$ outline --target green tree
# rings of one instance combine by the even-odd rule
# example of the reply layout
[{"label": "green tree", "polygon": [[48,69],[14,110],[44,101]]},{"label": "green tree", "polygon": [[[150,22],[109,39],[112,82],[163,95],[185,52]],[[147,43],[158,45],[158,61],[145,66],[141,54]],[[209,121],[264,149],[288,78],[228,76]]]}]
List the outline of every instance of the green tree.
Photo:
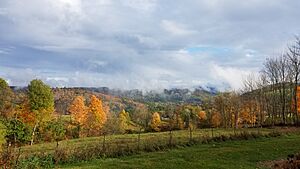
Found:
[{"label": "green tree", "polygon": [[25,124],[19,120],[15,119],[11,119],[13,120],[9,120],[6,125],[6,138],[7,142],[17,145],[15,144],[26,144],[29,140],[30,142],[31,134],[30,127]]},{"label": "green tree", "polygon": [[49,121],[54,110],[54,97],[51,88],[40,80],[35,79],[31,81],[28,87],[28,94],[29,98],[30,110],[34,113],[35,117],[35,123],[32,134],[31,145],[33,144],[35,132],[38,126],[39,125],[44,122]]},{"label": "green tree", "polygon": [[57,143],[65,138],[66,132],[66,131],[63,121],[60,119],[56,119],[56,120],[49,122],[46,128],[47,131],[51,133],[50,134],[51,138],[55,140]]},{"label": "green tree", "polygon": [[6,143],[6,138],[5,140],[6,132],[6,126],[4,125],[2,121],[0,121],[0,152],[2,152],[3,145]]},{"label": "green tree", "polygon": [[32,111],[38,111],[45,110],[52,113],[54,110],[54,97],[51,88],[40,80],[35,79],[30,82],[29,87],[28,85],[30,107]]}]

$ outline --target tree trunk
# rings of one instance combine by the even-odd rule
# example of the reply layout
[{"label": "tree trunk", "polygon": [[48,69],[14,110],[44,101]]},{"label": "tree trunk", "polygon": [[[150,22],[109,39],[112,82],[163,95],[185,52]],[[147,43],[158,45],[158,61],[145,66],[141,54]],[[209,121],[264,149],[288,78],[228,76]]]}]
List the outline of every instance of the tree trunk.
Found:
[{"label": "tree trunk", "polygon": [[294,97],[295,105],[294,109],[295,107],[295,111],[296,115],[295,113],[296,117],[296,124],[298,127],[299,122],[298,109],[297,111],[298,106],[298,102],[296,101],[298,101],[297,94],[298,78],[298,74],[296,74],[295,83],[295,92]]},{"label": "tree trunk", "polygon": [[38,125],[37,123],[36,123],[33,129],[32,136],[31,140],[30,145],[33,145],[35,133],[36,129]]}]

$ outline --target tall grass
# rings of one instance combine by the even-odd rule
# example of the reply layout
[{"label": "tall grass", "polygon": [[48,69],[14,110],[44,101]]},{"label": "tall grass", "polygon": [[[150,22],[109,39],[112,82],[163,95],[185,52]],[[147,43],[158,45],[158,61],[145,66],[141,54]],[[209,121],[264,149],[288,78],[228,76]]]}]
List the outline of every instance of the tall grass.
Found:
[{"label": "tall grass", "polygon": [[39,166],[43,168],[51,168],[55,164],[68,163],[76,161],[84,161],[97,158],[110,157],[115,157],[139,153],[140,151],[147,152],[162,150],[180,146],[188,146],[199,143],[207,143],[215,141],[219,142],[222,141],[230,140],[253,139],[265,136],[271,137],[275,137],[281,134],[275,129],[241,129],[237,130],[229,129],[214,129],[213,131],[210,129],[198,129],[191,132],[187,130],[153,133],[118,135],[111,135],[107,136],[83,138],[61,141],[58,146],[54,143],[48,143],[22,147],[20,153],[19,163],[18,167],[25,168],[36,168],[33,166]]}]

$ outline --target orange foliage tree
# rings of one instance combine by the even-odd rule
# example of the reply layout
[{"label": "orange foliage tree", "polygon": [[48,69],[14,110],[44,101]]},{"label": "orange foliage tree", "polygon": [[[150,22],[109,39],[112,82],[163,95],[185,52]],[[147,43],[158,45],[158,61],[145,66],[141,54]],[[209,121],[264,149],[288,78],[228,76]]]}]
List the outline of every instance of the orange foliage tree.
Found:
[{"label": "orange foliage tree", "polygon": [[213,127],[219,127],[221,123],[221,118],[222,120],[221,115],[221,114],[217,112],[216,112],[212,114],[211,122]]},{"label": "orange foliage tree", "polygon": [[297,102],[297,112],[299,116],[300,114],[300,86],[298,86],[297,89],[297,96],[296,94]]},{"label": "orange foliage tree", "polygon": [[160,131],[160,127],[159,129],[161,122],[160,114],[158,112],[154,112],[156,113],[153,113],[151,123],[150,125],[153,130],[156,131]]},{"label": "orange foliage tree", "polygon": [[77,96],[73,101],[69,107],[68,110],[70,112],[72,120],[76,121],[79,125],[83,125],[85,122],[87,114],[87,109],[85,105],[85,101],[83,97],[81,96]]},{"label": "orange foliage tree", "polygon": [[205,111],[202,111],[198,112],[198,118],[201,122],[202,121],[207,119],[206,112]]},{"label": "orange foliage tree", "polygon": [[95,135],[99,134],[100,130],[102,129],[104,125],[107,120],[107,116],[104,110],[103,111],[102,101],[99,99],[94,95],[91,96],[91,101],[89,107],[85,124],[85,127],[88,131],[88,135],[92,135],[91,134]]},{"label": "orange foliage tree", "polygon": [[35,125],[35,118],[36,118],[34,113],[30,111],[30,107],[28,99],[27,99],[25,100],[24,101],[24,102],[16,106],[15,110],[17,115],[18,115],[20,120],[24,123],[32,127]]}]

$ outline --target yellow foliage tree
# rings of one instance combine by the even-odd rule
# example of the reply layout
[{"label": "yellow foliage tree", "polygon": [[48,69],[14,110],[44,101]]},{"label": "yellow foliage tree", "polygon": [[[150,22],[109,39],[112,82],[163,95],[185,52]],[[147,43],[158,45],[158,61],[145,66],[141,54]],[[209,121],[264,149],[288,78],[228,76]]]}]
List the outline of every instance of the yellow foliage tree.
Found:
[{"label": "yellow foliage tree", "polygon": [[177,128],[179,129],[183,129],[184,128],[184,124],[183,120],[180,116],[180,115],[177,114],[176,117]]},{"label": "yellow foliage tree", "polygon": [[72,119],[72,120],[76,121],[79,125],[83,125],[85,122],[87,114],[87,109],[84,102],[85,102],[83,97],[81,96],[77,96],[73,101],[69,107],[68,111],[70,112]]},{"label": "yellow foliage tree", "polygon": [[154,114],[153,112],[151,123],[151,125],[150,125],[153,130],[156,131],[160,131],[160,127],[159,129],[161,123],[161,119],[159,113],[155,112]]},{"label": "yellow foliage tree", "polygon": [[241,113],[240,115],[243,122],[243,123],[247,125],[247,124],[251,124],[253,125],[256,121],[257,117],[256,119],[256,114],[252,113],[251,112],[249,108],[244,108]]},{"label": "yellow foliage tree", "polygon": [[99,99],[94,95],[91,96],[91,101],[89,107],[86,120],[85,127],[88,131],[88,135],[95,134],[99,134],[99,132],[103,127],[105,123],[107,120],[107,116],[103,109],[102,105],[102,101]]},{"label": "yellow foliage tree", "polygon": [[221,114],[216,112],[212,114],[211,122],[213,127],[219,127],[221,123]]},{"label": "yellow foliage tree", "polygon": [[120,112],[119,117],[119,123],[120,131],[123,132],[128,128],[128,121],[130,120],[129,117],[128,111],[127,113],[124,109]]}]

